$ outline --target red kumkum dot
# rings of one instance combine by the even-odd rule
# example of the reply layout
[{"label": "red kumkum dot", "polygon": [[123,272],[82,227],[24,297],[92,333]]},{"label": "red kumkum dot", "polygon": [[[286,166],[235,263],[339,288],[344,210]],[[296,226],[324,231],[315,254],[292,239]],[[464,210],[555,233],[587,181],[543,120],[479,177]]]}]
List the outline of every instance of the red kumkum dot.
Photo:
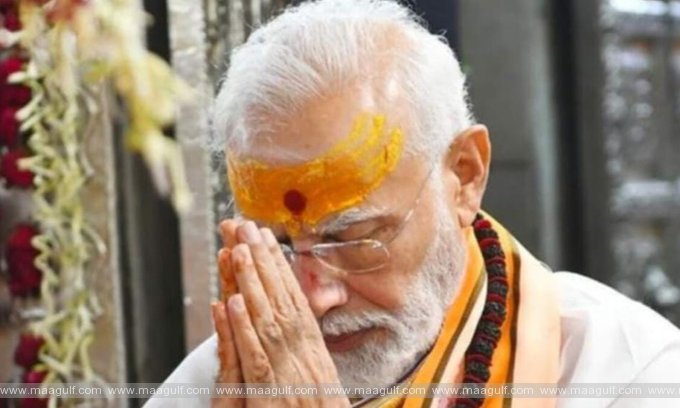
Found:
[{"label": "red kumkum dot", "polygon": [[306,209],[307,199],[300,191],[292,189],[286,192],[283,199],[285,207],[292,213],[298,215],[302,213]]}]

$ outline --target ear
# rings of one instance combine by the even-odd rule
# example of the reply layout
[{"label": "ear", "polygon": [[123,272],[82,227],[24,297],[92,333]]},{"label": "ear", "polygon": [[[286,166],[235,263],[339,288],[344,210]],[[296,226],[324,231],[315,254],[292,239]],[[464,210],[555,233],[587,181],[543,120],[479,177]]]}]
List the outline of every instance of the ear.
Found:
[{"label": "ear", "polygon": [[445,179],[450,188],[448,190],[455,206],[455,212],[461,228],[470,226],[480,209],[488,178],[491,156],[491,147],[489,139],[488,129],[483,125],[474,125],[457,136],[450,146],[445,159]]}]

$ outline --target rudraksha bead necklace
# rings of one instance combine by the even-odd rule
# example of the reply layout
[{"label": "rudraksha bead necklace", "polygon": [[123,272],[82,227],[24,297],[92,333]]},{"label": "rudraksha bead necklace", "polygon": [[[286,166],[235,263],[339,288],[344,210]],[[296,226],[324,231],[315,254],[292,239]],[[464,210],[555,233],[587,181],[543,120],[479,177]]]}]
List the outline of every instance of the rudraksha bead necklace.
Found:
[{"label": "rudraksha bead necklace", "polygon": [[[463,383],[484,387],[490,378],[490,369],[495,349],[501,336],[501,327],[506,319],[508,286],[505,256],[501,246],[497,232],[493,228],[490,222],[478,213],[473,224],[474,232],[483,256],[487,275],[487,292],[482,315],[475,330],[472,340],[464,356],[464,372]],[[483,404],[484,398],[459,398],[452,400],[449,406],[453,408],[477,408]]]}]

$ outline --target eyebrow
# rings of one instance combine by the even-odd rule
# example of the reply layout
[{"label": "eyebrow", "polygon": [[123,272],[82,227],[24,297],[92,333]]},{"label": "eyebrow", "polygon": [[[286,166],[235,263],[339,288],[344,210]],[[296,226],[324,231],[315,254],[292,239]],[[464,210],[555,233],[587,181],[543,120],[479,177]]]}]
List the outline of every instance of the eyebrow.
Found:
[{"label": "eyebrow", "polygon": [[360,209],[354,208],[345,211],[336,216],[331,220],[325,223],[317,229],[323,235],[331,235],[342,231],[350,226],[350,225],[362,222],[373,220],[384,216],[384,208],[372,206]]},{"label": "eyebrow", "polygon": [[[375,206],[369,206],[362,208],[352,208],[342,212],[320,226],[318,228],[318,232],[322,235],[331,235],[336,234],[346,229],[351,225],[363,222],[370,221],[383,217],[385,214],[385,210],[383,207]],[[230,204],[233,218],[243,220],[245,219],[243,215],[239,210],[232,197]]]}]

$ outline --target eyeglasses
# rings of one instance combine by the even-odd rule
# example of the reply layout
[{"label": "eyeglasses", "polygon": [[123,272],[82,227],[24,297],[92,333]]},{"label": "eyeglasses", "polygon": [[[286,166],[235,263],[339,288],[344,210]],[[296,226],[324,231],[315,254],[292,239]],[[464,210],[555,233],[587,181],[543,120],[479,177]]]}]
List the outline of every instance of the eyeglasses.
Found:
[{"label": "eyeglasses", "polygon": [[289,263],[293,266],[298,256],[311,256],[325,266],[335,271],[340,271],[352,274],[363,274],[380,269],[390,262],[390,253],[388,246],[399,236],[413,216],[422,196],[423,190],[433,171],[430,171],[420,187],[410,207],[392,235],[387,240],[367,239],[360,239],[341,242],[321,243],[315,244],[305,250],[297,250],[287,243],[280,244],[283,252]]},{"label": "eyeglasses", "polygon": [[[390,260],[390,253],[388,246],[399,236],[413,216],[422,196],[423,191],[434,170],[430,170],[418,190],[417,194],[408,210],[392,235],[387,240],[367,239],[359,239],[340,242],[318,243],[305,250],[296,250],[292,245],[285,243],[280,243],[281,249],[292,268],[299,257],[312,257],[331,270],[338,272],[345,272],[351,274],[362,274],[378,270],[388,264]],[[233,201],[229,204],[233,205]]]}]

